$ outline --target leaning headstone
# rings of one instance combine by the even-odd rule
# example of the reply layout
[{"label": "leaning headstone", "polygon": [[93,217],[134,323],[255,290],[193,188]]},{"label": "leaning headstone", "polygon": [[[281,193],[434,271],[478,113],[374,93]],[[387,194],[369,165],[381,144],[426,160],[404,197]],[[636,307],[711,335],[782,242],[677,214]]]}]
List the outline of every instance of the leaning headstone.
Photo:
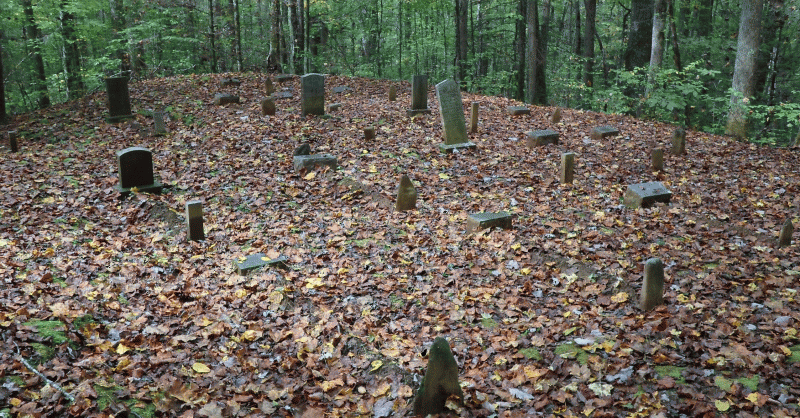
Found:
[{"label": "leaning headstone", "polygon": [[332,103],[334,104],[330,104],[328,107],[329,112],[331,112],[339,110],[342,108],[342,103]]},{"label": "leaning headstone", "polygon": [[671,153],[674,155],[679,155],[686,154],[686,133],[684,129],[679,126],[673,133],[671,143],[672,144]]},{"label": "leaning headstone", "polygon": [[481,229],[491,228],[512,229],[512,220],[511,215],[507,212],[500,212],[498,213],[478,213],[469,215],[467,221],[466,233],[469,233],[477,231]]},{"label": "leaning headstone", "polygon": [[646,261],[644,272],[644,279],[640,297],[639,307],[643,310],[648,311],[663,303],[664,283],[664,266],[662,261],[658,258],[651,258]]},{"label": "leaning headstone", "polygon": [[365,128],[364,129],[364,139],[374,139],[376,134],[376,131],[374,126],[370,126]]},{"label": "leaning headstone", "polygon": [[264,253],[257,253],[234,261],[234,265],[239,275],[246,275],[251,272],[260,268],[267,266],[276,267],[286,270],[290,269],[287,263],[287,258],[282,256],[272,259],[268,258]]},{"label": "leaning headstone", "polygon": [[525,106],[509,106],[506,108],[506,112],[510,115],[514,116],[523,115],[529,115],[530,113],[530,109]]},{"label": "leaning headstone", "polygon": [[792,244],[792,237],[794,228],[791,219],[787,219],[784,223],[781,229],[778,242],[779,247],[784,247],[788,246]]},{"label": "leaning headstone", "polygon": [[128,85],[128,77],[111,77],[105,79],[107,90],[109,115],[106,120],[111,123],[117,123],[135,117],[132,115]]},{"label": "leaning headstone", "polygon": [[15,152],[14,153],[18,152],[19,147],[18,146],[17,132],[15,131],[9,131],[8,133],[9,145],[11,152]]},{"label": "leaning headstone", "polygon": [[531,131],[527,132],[527,146],[530,148],[550,144],[559,144],[559,134],[555,131],[547,129],[548,130],[539,130]]},{"label": "leaning headstone", "polygon": [[447,341],[441,337],[437,337],[428,351],[429,355],[428,365],[420,387],[415,397],[413,407],[413,413],[418,416],[436,415],[445,411],[445,405],[449,395],[455,395],[460,398],[460,402],[463,403],[463,392],[458,382],[458,366]]},{"label": "leaning headstone", "polygon": [[217,93],[214,98],[213,104],[218,105],[223,105],[236,103],[236,104],[240,103],[240,98],[237,96],[225,93]]},{"label": "leaning headstone", "polygon": [[560,122],[561,118],[561,108],[556,108],[551,118],[551,122],[554,124],[556,124]]},{"label": "leaning headstone", "polygon": [[307,143],[303,143],[294,150],[293,155],[294,156],[299,156],[310,155],[311,153],[311,149],[309,144]]},{"label": "leaning headstone", "polygon": [[117,152],[119,183],[115,188],[124,196],[129,194],[134,187],[141,192],[160,193],[163,186],[155,180],[153,170],[152,154],[150,150],[142,147],[130,147]]},{"label": "leaning headstone", "polygon": [[466,124],[459,85],[453,80],[447,79],[437,84],[436,89],[443,129],[444,140],[444,144],[440,146],[441,150],[445,152],[451,152],[455,149],[466,148],[476,148],[475,144],[468,141],[466,129]]},{"label": "leaning headstone", "polygon": [[299,171],[303,169],[311,170],[319,166],[327,166],[334,170],[338,167],[338,161],[336,157],[328,154],[312,154],[310,155],[301,155],[293,156],[293,163],[295,171]]},{"label": "leaning headstone", "polygon": [[651,153],[651,166],[653,171],[663,171],[664,165],[663,149],[659,148],[654,148]]},{"label": "leaning headstone", "polygon": [[396,209],[398,211],[406,211],[415,209],[418,195],[416,189],[410,179],[407,175],[403,175],[397,190]]},{"label": "leaning headstone", "polygon": [[275,101],[272,97],[268,97],[261,100],[261,107],[262,115],[266,116],[269,115],[275,115],[276,109]]},{"label": "leaning headstone", "polygon": [[154,124],[153,134],[156,136],[164,136],[167,132],[164,119],[164,113],[161,111],[155,111],[152,113]]},{"label": "leaning headstone", "polygon": [[575,152],[568,152],[561,155],[561,172],[560,179],[561,183],[565,184],[569,184],[573,183],[574,175],[574,168]]},{"label": "leaning headstone", "polygon": [[412,78],[412,108],[407,110],[407,116],[412,117],[419,114],[426,114],[431,112],[427,105],[428,89],[428,75],[414,75]]},{"label": "leaning headstone", "polygon": [[391,85],[389,89],[388,97],[389,101],[396,101],[397,92],[396,90],[396,86],[392,85]]},{"label": "leaning headstone", "polygon": [[472,102],[471,105],[470,131],[470,133],[477,133],[478,127],[478,122],[479,102]]},{"label": "leaning headstone", "polygon": [[202,202],[198,200],[186,202],[187,234],[189,241],[197,241],[205,239],[203,223],[203,217]]},{"label": "leaning headstone", "polygon": [[624,196],[623,202],[626,207],[634,209],[639,207],[646,208],[652,206],[657,202],[669,204],[671,199],[672,193],[666,189],[662,183],[658,182],[648,182],[629,185]]},{"label": "leaning headstone", "polygon": [[235,78],[224,78],[221,80],[221,84],[223,87],[234,86],[239,86],[241,85],[241,81],[239,79]]},{"label": "leaning headstone", "polygon": [[591,133],[591,138],[595,140],[606,138],[606,137],[619,135],[619,130],[615,128],[608,126],[603,126],[599,127],[595,127]]},{"label": "leaning headstone", "polygon": [[274,85],[271,79],[272,78],[267,77],[264,83],[265,90],[265,94],[268,96],[273,94],[275,91]]},{"label": "leaning headstone", "polygon": [[301,77],[302,90],[301,97],[301,111],[303,116],[308,115],[325,115],[325,94],[324,75],[315,73],[310,73]]}]

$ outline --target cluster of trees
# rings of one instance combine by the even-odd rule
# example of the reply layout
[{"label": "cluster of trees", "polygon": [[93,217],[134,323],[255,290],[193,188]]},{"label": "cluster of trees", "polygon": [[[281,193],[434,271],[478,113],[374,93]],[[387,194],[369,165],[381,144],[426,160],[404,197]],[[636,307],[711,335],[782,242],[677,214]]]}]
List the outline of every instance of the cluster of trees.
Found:
[{"label": "cluster of trees", "polygon": [[527,102],[639,115],[772,143],[788,142],[798,127],[800,80],[795,70],[800,62],[800,0],[245,0],[0,0],[3,28],[0,32],[0,79],[11,114],[76,98],[101,88],[103,77],[124,74],[139,78],[203,72],[260,71],[295,73],[320,72],[407,80],[412,74],[426,73],[434,80],[456,78],[465,90],[514,97]]}]

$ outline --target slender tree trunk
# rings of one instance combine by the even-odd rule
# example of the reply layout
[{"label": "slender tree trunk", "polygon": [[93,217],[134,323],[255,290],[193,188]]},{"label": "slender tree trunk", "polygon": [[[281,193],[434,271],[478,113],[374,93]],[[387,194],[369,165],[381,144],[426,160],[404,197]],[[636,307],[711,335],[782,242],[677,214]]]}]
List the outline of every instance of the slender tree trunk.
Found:
[{"label": "slender tree trunk", "polygon": [[747,117],[747,106],[755,91],[755,70],[760,42],[761,18],[764,0],[741,0],[741,6],[742,10],[738,34],[737,51],[732,84],[733,94],[731,95],[730,106],[726,128],[726,133],[738,139],[743,140],[747,138],[749,129]]},{"label": "slender tree trunk", "polygon": [[38,108],[46,108],[50,106],[50,101],[48,92],[44,62],[41,52],[41,39],[39,29],[35,21],[31,0],[22,0],[23,7],[26,21],[25,31],[32,50],[32,57],[34,62],[36,83],[35,81],[35,89],[37,93]]},{"label": "slender tree trunk", "polygon": [[298,55],[300,62],[297,67],[305,74],[307,72],[307,61],[306,30],[307,21],[305,21],[305,9],[303,0],[296,0],[297,20],[298,25],[297,30],[297,41]]},{"label": "slender tree trunk", "polygon": [[648,65],[651,54],[653,19],[653,11],[654,9],[653,0],[631,0],[631,24],[627,47],[625,55],[625,66],[626,70],[630,71],[638,67],[643,67]]},{"label": "slender tree trunk", "polygon": [[293,20],[294,18],[293,7],[286,7],[286,26],[287,24],[288,35],[285,40],[286,42],[286,51],[288,54],[286,62],[288,63],[289,69],[290,74],[296,74],[295,59],[295,38]]},{"label": "slender tree trunk", "polygon": [[[683,70],[678,38],[678,32],[674,14],[675,14],[674,6],[674,2],[670,2],[668,8],[670,32],[671,34],[671,39],[673,50],[673,60],[675,68],[681,75],[681,80],[683,80]],[[691,122],[691,111],[692,107],[688,102],[684,108],[684,126],[690,126]]]},{"label": "slender tree trunk", "polygon": [[241,35],[241,31],[240,6],[240,0],[235,0],[235,6],[234,10],[235,16],[236,38],[237,66],[238,71],[243,71],[243,59]]},{"label": "slender tree trunk", "polygon": [[[546,104],[547,99],[546,88],[545,64],[546,46],[546,41],[543,34],[548,28],[540,28],[538,0],[529,0],[527,5],[526,18],[527,27],[526,70],[526,102],[536,104]],[[549,8],[549,2],[545,0],[545,8]]]},{"label": "slender tree trunk", "polygon": [[218,67],[216,45],[216,33],[214,11],[214,0],[209,0],[209,12],[210,16],[209,20],[210,26],[210,38],[212,59],[211,62],[211,72],[215,74],[218,70]]},{"label": "slender tree trunk", "polygon": [[515,66],[516,82],[516,88],[515,99],[520,100],[524,100],[525,84],[525,53],[526,49],[525,44],[526,38],[527,0],[519,0],[518,5],[518,11],[519,17],[516,21],[515,32],[515,44],[516,62]]},{"label": "slender tree trunk", "polygon": [[467,43],[467,20],[469,4],[469,0],[455,0],[456,34],[456,56],[457,78],[460,83],[464,83],[466,77],[467,55],[468,48]]},{"label": "slender tree trunk", "polygon": [[60,22],[64,45],[64,65],[66,74],[68,99],[72,100],[82,96],[84,91],[84,86],[81,73],[80,62],[80,52],[75,34],[75,19],[73,14],[69,12],[68,1],[65,0],[60,3]]},{"label": "slender tree trunk", "polygon": [[595,54],[594,43],[596,16],[596,0],[584,0],[584,5],[586,14],[585,35],[583,42],[584,46],[584,53],[583,55],[585,59],[584,68],[584,76],[583,81],[586,86],[591,87],[593,84],[593,73],[592,75]]},{"label": "slender tree trunk", "polygon": [[127,25],[124,12],[124,0],[110,0],[109,5],[110,6],[111,22],[112,29],[114,33],[114,37],[119,40],[120,44],[119,48],[115,52],[116,58],[120,60],[120,72],[125,75],[129,75],[131,72],[131,68],[130,55],[127,50],[128,48],[128,41],[126,36],[122,33],[126,28]]},{"label": "slender tree trunk", "polygon": [[5,124],[8,122],[8,118],[6,108],[4,74],[3,59],[2,61],[3,53],[2,43],[4,36],[3,32],[4,31],[0,30],[0,124]]},{"label": "slender tree trunk", "polygon": [[662,65],[665,41],[665,35],[664,31],[666,26],[667,16],[667,2],[671,0],[655,0],[652,24],[651,51],[648,76],[648,80],[646,90],[646,97],[650,95],[654,87],[655,79],[657,73]]},{"label": "slender tree trunk", "polygon": [[[575,41],[574,46],[574,52],[575,56],[583,56],[583,48],[582,43],[583,35],[581,27],[581,19],[580,0],[572,0],[572,6],[574,10],[574,37]],[[582,69],[578,69],[576,79],[576,81],[582,81]]]},{"label": "slender tree trunk", "polygon": [[270,38],[270,48],[267,60],[267,64],[270,71],[283,72],[281,57],[282,53],[280,46],[281,44],[280,37],[280,0],[272,0]]}]

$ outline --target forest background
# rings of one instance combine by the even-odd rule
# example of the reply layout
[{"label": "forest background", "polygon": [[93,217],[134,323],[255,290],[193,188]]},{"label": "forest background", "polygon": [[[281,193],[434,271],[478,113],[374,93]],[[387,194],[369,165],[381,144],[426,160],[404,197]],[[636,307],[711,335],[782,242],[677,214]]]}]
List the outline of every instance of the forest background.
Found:
[{"label": "forest background", "polygon": [[404,80],[414,74],[427,73],[433,81],[455,78],[465,91],[510,97],[530,103],[626,114],[678,124],[712,133],[725,133],[765,144],[782,145],[794,143],[800,114],[800,79],[796,71],[800,60],[798,0],[567,0],[380,0],[358,1],[286,0],[1,0],[0,67],[1,118],[73,99],[104,88],[103,78],[121,74],[143,79],[179,74],[242,71],[264,71],[300,74],[312,72]]}]

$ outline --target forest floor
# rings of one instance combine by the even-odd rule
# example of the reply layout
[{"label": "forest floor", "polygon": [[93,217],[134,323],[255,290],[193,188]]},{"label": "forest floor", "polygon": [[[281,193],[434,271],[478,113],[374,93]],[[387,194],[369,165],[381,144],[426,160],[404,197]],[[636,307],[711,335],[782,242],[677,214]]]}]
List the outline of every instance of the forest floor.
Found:
[{"label": "forest floor", "polygon": [[[410,83],[329,76],[326,80],[326,102],[344,105],[329,117],[300,117],[299,77],[275,87],[294,96],[278,100],[276,116],[261,116],[264,74],[239,74],[241,87],[221,87],[221,75],[187,76],[131,83],[134,122],[106,124],[105,93],[15,118],[10,127],[21,135],[20,153],[1,148],[0,249],[0,416],[363,417],[411,416],[411,403],[427,364],[426,349],[438,335],[447,338],[459,364],[464,402],[447,401],[453,414],[465,417],[582,416],[799,416],[800,325],[800,252],[797,245],[781,248],[775,244],[783,221],[798,218],[800,167],[797,150],[768,148],[690,130],[686,155],[669,155],[672,126],[621,116],[564,109],[561,123],[549,122],[555,108],[530,106],[529,116],[507,116],[508,99],[464,94],[465,111],[473,100],[481,104],[476,150],[440,154],[441,126],[433,87],[429,91],[430,114],[409,119]],[[160,195],[139,194],[119,200],[116,152],[135,145],[152,149],[156,175],[170,187]],[[658,256],[666,266],[665,303],[648,313],[637,308],[644,261]],[[673,193],[671,204],[630,210],[621,203],[628,184],[660,180]],[[294,172],[292,152],[302,142],[339,158],[340,169]],[[469,213],[503,211],[513,214],[513,229],[464,234]],[[263,269],[244,277],[236,273],[233,262],[258,252],[287,258],[288,270]],[[188,243],[183,212],[187,200],[203,201],[206,240]],[[402,174],[408,174],[420,194],[416,211],[393,211],[394,194]],[[560,144],[527,149],[526,131],[551,128],[560,134]],[[575,182],[569,185],[558,182],[561,153],[576,152]],[[169,115],[167,136],[150,136],[150,110],[164,107]],[[589,131],[602,124],[619,128],[620,136],[592,141]],[[218,91],[238,94],[243,103],[220,106],[210,104]],[[650,171],[650,150],[665,148],[665,171]],[[377,127],[377,139],[364,140],[363,127]],[[397,86],[398,101],[388,102],[389,85]]]}]

